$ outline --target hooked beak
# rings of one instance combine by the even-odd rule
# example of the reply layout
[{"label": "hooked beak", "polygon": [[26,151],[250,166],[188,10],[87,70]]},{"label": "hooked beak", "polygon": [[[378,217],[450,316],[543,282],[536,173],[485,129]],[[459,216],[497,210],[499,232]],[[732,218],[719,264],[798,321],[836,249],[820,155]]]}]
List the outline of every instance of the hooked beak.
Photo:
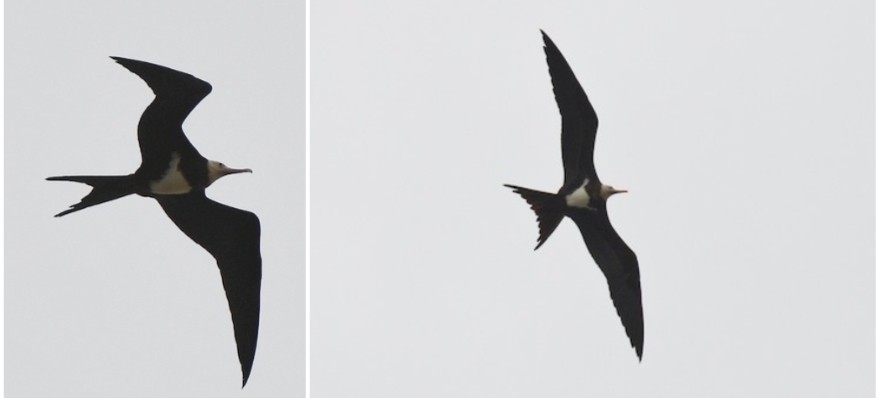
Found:
[{"label": "hooked beak", "polygon": [[227,175],[241,173],[247,172],[245,173],[252,173],[252,170],[248,168],[242,169],[229,168],[227,167],[224,171],[224,175]]}]

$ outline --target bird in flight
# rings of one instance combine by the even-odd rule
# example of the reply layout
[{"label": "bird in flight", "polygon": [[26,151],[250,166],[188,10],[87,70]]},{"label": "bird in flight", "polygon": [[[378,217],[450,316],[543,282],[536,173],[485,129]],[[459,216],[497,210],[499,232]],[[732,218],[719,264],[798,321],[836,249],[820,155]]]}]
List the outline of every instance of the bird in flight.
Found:
[{"label": "bird in flight", "polygon": [[544,47],[556,101],[562,118],[561,138],[564,173],[564,183],[556,194],[505,184],[525,199],[537,216],[539,234],[536,249],[543,245],[565,216],[571,218],[579,228],[589,252],[607,279],[612,300],[632,346],[641,361],[643,346],[643,322],[639,268],[636,255],[619,236],[611,224],[607,212],[607,200],[614,194],[628,192],[602,183],[597,175],[593,161],[594,144],[598,125],[597,116],[588,98],[562,54],[546,33],[542,31]]},{"label": "bird in flight", "polygon": [[255,354],[259,322],[262,263],[260,251],[260,222],[255,214],[215,202],[205,196],[205,189],[221,177],[252,170],[230,168],[222,163],[204,158],[189,141],[183,132],[182,125],[187,116],[212,89],[210,84],[189,74],[151,63],[118,57],[110,57],[118,63],[143,79],[155,94],[155,98],[142,115],[137,129],[142,161],[140,166],[133,174],[108,176],[62,176],[46,178],[51,181],[71,181],[89,185],[93,190],[79,201],[54,217],[60,217],[99,204],[133,194],[156,199],[169,218],[190,238],[209,252],[217,261],[231,314],[244,387],[250,374]]}]

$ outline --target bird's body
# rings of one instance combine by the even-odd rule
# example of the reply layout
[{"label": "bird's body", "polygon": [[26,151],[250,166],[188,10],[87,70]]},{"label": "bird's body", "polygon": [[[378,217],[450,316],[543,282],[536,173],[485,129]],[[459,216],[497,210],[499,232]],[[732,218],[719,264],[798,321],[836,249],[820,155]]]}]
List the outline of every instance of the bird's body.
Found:
[{"label": "bird's body", "polygon": [[565,216],[571,218],[579,228],[589,252],[607,279],[613,302],[632,345],[641,360],[643,343],[643,322],[639,270],[636,256],[615,231],[609,220],[606,208],[607,199],[617,193],[627,192],[604,184],[600,180],[593,165],[593,153],[598,121],[596,114],[587,96],[560,51],[546,34],[542,31],[546,56],[555,96],[562,118],[562,154],[564,169],[564,184],[556,194],[506,184],[527,201],[536,214],[540,232],[536,249],[542,246]]},{"label": "bird's body", "polygon": [[72,181],[90,185],[93,190],[80,201],[55,216],[60,217],[92,206],[132,194],[155,198],[172,221],[189,237],[213,255],[219,267],[231,312],[245,386],[250,373],[255,353],[259,319],[259,294],[261,282],[260,225],[258,217],[253,213],[220,204],[206,197],[205,189],[218,179],[226,175],[251,171],[247,169],[232,169],[221,163],[204,158],[187,139],[182,128],[183,121],[197,104],[212,90],[210,84],[188,74],[150,63],[117,57],[111,57],[117,62],[142,78],[155,94],[155,98],[142,114],[138,127],[138,138],[143,162],[133,174],[114,176],[64,176],[47,178],[53,181]]}]

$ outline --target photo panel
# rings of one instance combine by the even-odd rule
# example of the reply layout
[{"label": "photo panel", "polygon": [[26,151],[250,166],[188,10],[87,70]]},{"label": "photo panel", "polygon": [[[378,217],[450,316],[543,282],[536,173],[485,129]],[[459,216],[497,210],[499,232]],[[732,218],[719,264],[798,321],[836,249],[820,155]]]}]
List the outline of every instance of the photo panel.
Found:
[{"label": "photo panel", "polygon": [[[57,1],[6,1],[5,116],[5,395],[11,397],[60,396],[119,397],[189,396],[234,397],[304,397],[305,382],[305,1],[267,3],[160,1],[132,3],[96,0],[72,3]],[[129,175],[142,167],[170,170],[174,158],[186,177],[154,186],[145,178],[126,188],[116,182],[85,201],[121,194],[118,190],[140,187],[138,193],[172,192],[162,199],[130,195],[55,218],[90,192],[89,185],[45,179],[52,176]],[[205,198],[176,192],[184,179],[193,193],[202,189],[208,174],[207,158],[232,168],[249,168],[253,172],[229,175],[209,186]],[[246,358],[256,348],[247,384],[242,391]],[[197,152],[190,151],[179,137],[185,137]],[[185,136],[178,131],[183,116]]]},{"label": "photo panel", "polygon": [[[441,2],[320,0],[311,2],[311,264],[311,386],[314,397],[621,397],[638,396],[711,397],[874,395],[874,108],[874,4],[859,2],[811,4],[790,1],[705,3],[678,0],[651,4],[616,2]],[[622,325],[599,261],[612,262],[612,254],[580,231],[595,226],[566,217],[538,250],[536,213],[504,183],[555,194],[565,182],[566,143],[560,131],[574,124],[575,108],[561,118],[540,28],[555,42],[600,119],[592,156],[600,182],[629,192],[611,197],[605,209],[616,233],[637,256],[645,336],[641,362]]]}]

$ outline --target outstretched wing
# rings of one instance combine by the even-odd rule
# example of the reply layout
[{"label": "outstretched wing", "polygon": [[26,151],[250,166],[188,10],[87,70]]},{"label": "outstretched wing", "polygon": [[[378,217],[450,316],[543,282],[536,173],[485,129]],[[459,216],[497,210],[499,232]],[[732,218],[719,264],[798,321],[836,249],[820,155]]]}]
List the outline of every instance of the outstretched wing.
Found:
[{"label": "outstretched wing", "polygon": [[245,385],[250,374],[255,354],[258,334],[260,303],[260,292],[262,268],[260,249],[260,222],[255,214],[218,203],[207,198],[202,190],[183,195],[163,195],[156,198],[170,219],[189,237],[213,255],[218,264],[232,317],[237,348]]},{"label": "outstretched wing", "polygon": [[585,178],[599,180],[596,174],[593,162],[594,145],[598,124],[597,116],[584,91],[564,57],[550,38],[542,31],[545,52],[557,104],[562,117],[562,134],[561,138],[564,173],[564,184],[561,189],[561,193],[567,193],[581,186]]},{"label": "outstretched wing", "polygon": [[589,252],[607,279],[612,300],[614,305],[632,345],[635,349],[638,357],[642,358],[644,332],[640,280],[640,275],[636,255],[618,235],[610,223],[605,207],[601,207],[594,210],[588,209],[576,209],[570,215],[580,230]]},{"label": "outstretched wing", "polygon": [[147,83],[156,96],[152,103],[147,107],[141,117],[138,128],[138,136],[143,162],[142,168],[150,175],[160,176],[166,169],[172,155],[168,148],[172,148],[193,154],[198,154],[196,150],[184,135],[182,124],[191,111],[211,92],[212,88],[210,84],[191,75],[162,66],[146,62],[118,57],[110,57],[118,63],[137,75]]}]

